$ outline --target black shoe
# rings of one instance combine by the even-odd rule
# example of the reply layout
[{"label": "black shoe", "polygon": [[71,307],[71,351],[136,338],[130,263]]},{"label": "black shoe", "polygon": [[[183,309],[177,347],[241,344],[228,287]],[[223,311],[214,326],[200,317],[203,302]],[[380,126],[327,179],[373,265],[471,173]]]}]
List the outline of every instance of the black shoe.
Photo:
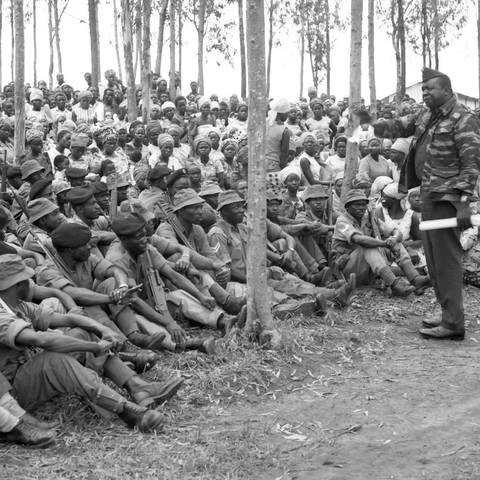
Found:
[{"label": "black shoe", "polygon": [[157,360],[157,356],[154,352],[145,350],[139,350],[135,352],[121,352],[117,353],[118,357],[137,373],[143,373],[151,369],[155,365]]},{"label": "black shoe", "polygon": [[185,345],[185,349],[194,350],[198,350],[208,355],[215,355],[215,339],[212,337],[205,339],[196,339],[190,338],[186,340]]},{"label": "black shoe", "polygon": [[413,279],[411,283],[415,288],[415,295],[418,296],[423,295],[427,289],[431,287],[430,275],[419,275]]},{"label": "black shoe", "polygon": [[335,291],[335,296],[332,301],[338,305],[341,309],[349,305],[350,305],[351,299],[355,291],[356,285],[356,273],[351,273],[348,282],[344,285]]},{"label": "black shoe", "polygon": [[325,286],[330,279],[333,273],[331,269],[328,267],[324,267],[321,271],[314,274],[308,274],[305,278],[306,281],[315,285],[316,286]]},{"label": "black shoe", "polygon": [[217,329],[221,331],[223,335],[225,335],[234,327],[238,320],[238,317],[236,316],[231,315],[227,314],[223,314],[217,322]]},{"label": "black shoe", "polygon": [[48,422],[39,420],[31,415],[27,413],[26,413],[21,417],[19,417],[19,419],[34,426],[45,430],[54,429],[60,426],[61,423],[59,419]]},{"label": "black shoe", "polygon": [[137,427],[141,432],[150,433],[161,430],[163,423],[163,415],[159,412],[155,410],[151,410],[131,402],[126,402],[123,406],[123,411],[118,416],[131,428]]},{"label": "black shoe", "polygon": [[132,398],[136,404],[141,406],[146,407],[154,403],[160,405],[174,396],[183,384],[184,380],[181,376],[164,382],[154,382],[144,386],[139,390],[131,393]]},{"label": "black shoe", "polygon": [[422,326],[429,329],[438,327],[439,325],[440,327],[441,320],[439,319],[428,320],[424,319],[422,322]]},{"label": "black shoe", "polygon": [[39,448],[44,447],[53,442],[56,436],[56,431],[49,429],[45,429],[37,427],[27,422],[21,420],[11,431],[3,434],[2,436],[5,441],[9,443],[14,443]]},{"label": "black shoe", "polygon": [[148,350],[158,350],[162,348],[162,345],[166,337],[166,334],[161,332],[157,332],[151,335],[146,335],[138,332],[134,332],[128,336],[128,340],[134,345],[140,348]]},{"label": "black shoe", "polygon": [[399,278],[398,277],[390,287],[393,296],[398,296],[396,297],[404,298],[412,293],[417,289],[412,285],[406,285],[402,284],[401,279]]},{"label": "black shoe", "polygon": [[315,313],[316,315],[321,316],[325,315],[327,310],[327,300],[324,294],[322,293],[316,295],[315,309],[316,307]]},{"label": "black shoe", "polygon": [[246,305],[247,301],[247,297],[245,296],[239,297],[235,297],[231,295],[227,297],[227,299],[223,306],[223,308],[228,314],[233,315],[238,315],[243,307]]},{"label": "black shoe", "polygon": [[422,337],[429,339],[444,340],[448,339],[461,341],[464,340],[465,334],[465,330],[461,331],[451,330],[446,328],[442,326],[438,326],[433,328],[421,329],[419,332]]}]

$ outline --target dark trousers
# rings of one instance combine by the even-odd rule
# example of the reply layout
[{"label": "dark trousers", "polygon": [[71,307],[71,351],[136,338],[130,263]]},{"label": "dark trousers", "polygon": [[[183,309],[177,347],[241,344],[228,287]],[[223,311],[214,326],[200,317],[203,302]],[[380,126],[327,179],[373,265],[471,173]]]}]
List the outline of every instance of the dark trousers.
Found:
[{"label": "dark trousers", "polygon": [[[462,247],[460,241],[460,230],[456,228],[443,229],[426,231],[422,232],[427,265],[431,280],[437,299],[441,306],[442,310],[441,326],[454,330],[464,330],[464,314],[462,294],[463,273],[462,268]],[[421,210],[423,221],[456,217],[456,208],[448,201],[433,202],[422,198]]]}]

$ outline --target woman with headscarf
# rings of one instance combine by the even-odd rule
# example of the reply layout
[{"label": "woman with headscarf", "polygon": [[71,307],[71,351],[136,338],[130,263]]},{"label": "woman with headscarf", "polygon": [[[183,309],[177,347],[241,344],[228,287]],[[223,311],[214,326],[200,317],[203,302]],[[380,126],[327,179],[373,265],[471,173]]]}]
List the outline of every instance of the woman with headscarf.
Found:
[{"label": "woman with headscarf", "polygon": [[212,127],[208,133],[208,137],[210,138],[212,145],[212,149],[210,153],[210,157],[215,160],[219,160],[222,161],[224,156],[220,148],[221,130],[217,127]]},{"label": "woman with headscarf", "polygon": [[315,134],[310,132],[306,132],[301,135],[299,144],[303,147],[303,151],[299,156],[297,160],[295,160],[302,170],[303,178],[303,183],[307,186],[329,181],[330,176],[326,169],[319,164],[314,157],[315,150],[317,146],[317,140]]},{"label": "woman with headscarf", "polygon": [[282,201],[278,215],[295,221],[296,216],[305,209],[303,201],[299,198],[298,194],[302,177],[302,172],[299,166],[290,164],[280,172],[280,180],[286,189],[286,191],[282,196]]},{"label": "woman with headscarf", "polygon": [[49,158],[53,167],[54,163],[54,159],[59,155],[64,155],[68,157],[71,153],[69,149],[70,147],[70,143],[72,134],[69,129],[60,129],[57,133],[57,140],[56,145],[49,149],[48,154]]},{"label": "woman with headscarf", "polygon": [[129,129],[129,133],[132,138],[132,141],[125,144],[125,153],[130,157],[134,151],[140,151],[142,155],[142,161],[147,161],[149,153],[149,149],[144,143],[145,134],[146,134],[145,126],[140,120],[134,120],[130,125]]},{"label": "woman with headscarf", "polygon": [[265,158],[267,177],[267,187],[276,189],[280,188],[279,172],[286,167],[291,133],[285,125],[286,120],[290,109],[290,101],[285,98],[278,98],[270,102],[270,110],[268,114],[266,129],[266,151]]},{"label": "woman with headscarf", "polygon": [[299,123],[298,113],[300,109],[295,103],[291,103],[291,107],[286,121],[285,122],[286,126],[294,136],[300,137],[305,130]]},{"label": "woman with headscarf", "polygon": [[177,158],[182,166],[182,167],[186,167],[188,159],[190,158],[191,148],[189,144],[181,143],[180,141],[183,131],[182,127],[176,124],[172,124],[168,129],[167,132],[174,139],[174,143],[173,156]]},{"label": "woman with headscarf", "polygon": [[361,175],[369,181],[370,187],[369,191],[369,195],[372,199],[379,200],[382,192],[385,187],[393,182],[392,178],[385,176],[380,176],[375,179],[372,184],[369,177],[367,173],[363,173],[359,175]]},{"label": "woman with headscarf", "polygon": [[163,113],[163,117],[160,121],[160,123],[162,127],[162,133],[166,133],[168,129],[172,124],[172,122],[175,112],[176,108],[174,103],[170,101],[166,101],[162,106]]},{"label": "woman with headscarf", "polygon": [[332,139],[337,132],[337,128],[333,121],[324,113],[324,107],[322,101],[317,98],[311,101],[310,106],[313,112],[313,118],[308,119],[305,123],[306,126],[310,132],[321,131],[324,135],[328,135]]},{"label": "woman with headscarf", "polygon": [[200,136],[200,135],[195,138],[193,149],[195,157],[188,160],[187,168],[190,164],[195,164],[201,167],[202,173],[202,183],[209,180],[213,180],[217,179],[219,184],[222,189],[224,188],[224,169],[221,161],[212,159],[210,156],[211,148],[211,141],[207,135]]},{"label": "woman with headscarf", "polygon": [[172,125],[177,125],[181,129],[179,142],[180,141],[182,142],[188,140],[186,139],[187,131],[188,121],[186,117],[187,100],[184,96],[176,97],[174,102],[176,109],[176,111],[172,119]]},{"label": "woman with headscarf", "polygon": [[103,160],[111,160],[115,166],[116,173],[119,175],[123,175],[128,172],[130,175],[132,181],[133,179],[133,170],[129,173],[129,163],[127,155],[123,151],[119,150],[117,141],[118,137],[117,132],[112,128],[108,127],[103,129],[101,133],[103,146]]},{"label": "woman with headscarf", "polygon": [[188,125],[188,137],[190,145],[193,146],[194,144],[194,140],[197,135],[203,135],[207,134],[211,127],[216,127],[216,122],[215,118],[211,114],[211,109],[210,111],[211,101],[206,97],[201,97],[198,101],[198,105],[200,112],[200,116],[191,119]]},{"label": "woman with headscarf", "polygon": [[367,173],[373,182],[378,176],[386,176],[391,177],[392,175],[391,163],[380,154],[382,146],[381,140],[376,137],[371,137],[368,141],[369,154],[359,162],[359,166],[358,171]]},{"label": "woman with headscarf", "polygon": [[53,168],[47,153],[43,152],[43,143],[44,131],[39,126],[28,129],[25,134],[27,146],[29,151],[20,162],[22,164],[28,160],[36,160],[45,170],[45,177],[53,176]]},{"label": "woman with headscarf", "polygon": [[85,133],[78,132],[74,132],[71,137],[70,146],[71,152],[69,156],[70,166],[72,168],[78,168],[90,171],[90,164],[91,158],[86,152],[87,147],[89,143],[89,136]]},{"label": "woman with headscarf", "polygon": [[390,157],[390,161],[393,165],[392,166],[392,177],[395,182],[399,182],[401,169],[404,163],[410,147],[411,139],[405,138],[398,138],[391,147]]},{"label": "woman with headscarf", "polygon": [[332,200],[332,210],[335,216],[341,214],[341,203],[340,199],[343,185],[344,173],[343,171],[337,174],[334,178]]},{"label": "woman with headscarf", "polygon": [[339,173],[344,172],[345,168],[345,162],[347,142],[347,137],[343,135],[340,135],[335,138],[334,145],[335,155],[330,156],[326,161],[326,167],[332,179]]},{"label": "woman with headscarf", "polygon": [[159,156],[153,156],[149,158],[149,164],[150,168],[160,165],[165,165],[172,170],[175,170],[183,168],[181,163],[177,158],[173,156],[174,140],[171,135],[162,133],[158,136],[157,143],[159,151]]},{"label": "woman with headscarf", "polygon": [[25,118],[33,121],[34,122],[39,122],[42,120],[46,120],[48,124],[53,124],[53,119],[50,108],[48,104],[43,105],[44,98],[43,91],[36,89],[31,89],[29,98],[31,102],[26,104],[25,113]]},{"label": "woman with headscarf", "polygon": [[160,150],[158,146],[158,137],[162,132],[162,128],[159,121],[150,121],[146,127],[146,138],[148,141],[147,147],[149,151],[148,159],[148,163],[155,165],[158,160],[160,156]]},{"label": "woman with headscarf", "polygon": [[225,183],[225,188],[229,189],[233,187],[234,183],[240,179],[241,166],[237,162],[235,158],[238,152],[238,143],[233,139],[226,139],[222,142],[221,149],[222,157],[221,161],[224,169]]},{"label": "woman with headscarf", "polygon": [[0,117],[0,150],[2,154],[1,162],[3,163],[5,153],[6,151],[6,156],[7,164],[11,166],[15,163],[15,154],[13,141],[11,139],[12,129],[10,123],[4,117]]},{"label": "woman with headscarf", "polygon": [[92,92],[88,91],[83,91],[78,94],[79,103],[72,107],[72,119],[77,125],[79,121],[83,122],[89,125],[94,125],[97,121],[94,109],[92,108],[91,103],[93,97]]}]

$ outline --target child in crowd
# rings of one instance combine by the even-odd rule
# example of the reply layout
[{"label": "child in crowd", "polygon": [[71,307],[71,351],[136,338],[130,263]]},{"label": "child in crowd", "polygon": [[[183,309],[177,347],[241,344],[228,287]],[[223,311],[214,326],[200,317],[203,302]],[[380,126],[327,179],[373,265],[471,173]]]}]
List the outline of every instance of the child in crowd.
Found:
[{"label": "child in crowd", "polygon": [[70,166],[69,158],[67,156],[63,155],[58,155],[54,158],[55,180],[58,180],[65,181],[65,170],[69,168]]}]

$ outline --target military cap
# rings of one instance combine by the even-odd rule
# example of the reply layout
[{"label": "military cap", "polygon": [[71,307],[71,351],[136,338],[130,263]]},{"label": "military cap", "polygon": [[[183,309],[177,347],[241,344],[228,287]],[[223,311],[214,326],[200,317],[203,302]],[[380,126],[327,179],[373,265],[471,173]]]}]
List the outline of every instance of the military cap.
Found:
[{"label": "military cap", "polygon": [[147,180],[150,181],[160,179],[169,175],[174,171],[172,170],[165,165],[158,165],[149,171],[147,175]]},{"label": "military cap", "polygon": [[425,82],[431,79],[439,77],[448,77],[447,75],[439,71],[426,67],[425,66],[422,70],[422,81]]},{"label": "military cap", "polygon": [[27,205],[27,209],[29,214],[29,218],[30,222],[34,223],[41,218],[57,210],[58,210],[58,206],[49,200],[45,198],[37,198],[30,201]]},{"label": "military cap", "polygon": [[120,205],[120,212],[125,213],[137,213],[141,215],[145,220],[145,221],[149,221],[155,218],[155,215],[147,210],[143,205],[142,202],[136,199],[128,200],[123,201]]},{"label": "military cap", "polygon": [[79,168],[69,168],[65,170],[65,175],[67,178],[76,179],[80,179],[85,178],[88,174],[89,173],[87,170]]},{"label": "military cap", "polygon": [[90,185],[91,188],[93,188],[95,196],[106,193],[110,190],[108,190],[108,186],[106,183],[97,181],[98,182],[92,182]]},{"label": "military cap", "polygon": [[88,244],[92,236],[90,229],[86,226],[75,222],[64,222],[57,227],[52,233],[51,236],[52,242],[55,248],[78,248]]},{"label": "military cap", "polygon": [[364,201],[368,204],[369,200],[363,191],[358,189],[352,189],[347,192],[345,203],[345,207],[350,203],[357,201]]},{"label": "military cap", "polygon": [[305,190],[302,196],[303,200],[305,201],[312,198],[328,198],[328,196],[324,188],[320,185],[309,185]]},{"label": "military cap", "polygon": [[22,171],[21,171],[20,167],[8,167],[7,170],[7,179],[9,179],[17,177],[22,175]]},{"label": "military cap", "polygon": [[228,190],[223,192],[219,195],[218,202],[217,210],[220,211],[224,206],[235,203],[245,203],[245,200],[240,197],[237,192],[236,192],[232,190]]},{"label": "military cap", "polygon": [[3,291],[19,283],[32,277],[35,273],[33,269],[26,266],[22,259],[17,254],[6,254],[0,256],[0,291]]},{"label": "military cap", "polygon": [[22,176],[22,180],[24,180],[34,173],[45,170],[43,166],[42,166],[35,160],[26,160],[20,167],[21,172]]},{"label": "military cap", "polygon": [[176,212],[188,206],[202,204],[206,202],[191,188],[187,188],[179,191],[175,195],[173,199],[174,206],[173,211]]},{"label": "military cap", "polygon": [[68,191],[72,188],[68,182],[60,180],[54,180],[52,184],[54,192],[57,196],[60,193]]},{"label": "military cap", "polygon": [[146,222],[143,216],[138,213],[121,213],[114,218],[112,222],[112,229],[117,236],[131,236],[135,234],[145,227]]},{"label": "military cap", "polygon": [[213,182],[205,182],[202,186],[201,190],[199,194],[201,197],[210,195],[219,194],[223,192],[223,191],[218,184],[219,183]]},{"label": "military cap", "polygon": [[33,200],[38,197],[38,196],[47,186],[51,185],[53,180],[52,178],[47,178],[49,179],[44,179],[37,181],[34,185],[33,184],[29,193],[29,200]]},{"label": "military cap", "polygon": [[84,203],[94,196],[94,189],[89,185],[85,185],[79,186],[73,188],[67,193],[66,197],[67,201],[74,205],[79,205]]},{"label": "military cap", "polygon": [[123,178],[117,178],[119,179],[115,182],[112,182],[108,184],[108,188],[111,192],[115,186],[117,189],[120,188],[126,187],[130,186],[130,182],[127,179]]},{"label": "military cap", "polygon": [[166,183],[167,188],[170,188],[179,178],[184,177],[189,177],[187,168],[181,168],[176,170],[169,176],[169,177]]}]

